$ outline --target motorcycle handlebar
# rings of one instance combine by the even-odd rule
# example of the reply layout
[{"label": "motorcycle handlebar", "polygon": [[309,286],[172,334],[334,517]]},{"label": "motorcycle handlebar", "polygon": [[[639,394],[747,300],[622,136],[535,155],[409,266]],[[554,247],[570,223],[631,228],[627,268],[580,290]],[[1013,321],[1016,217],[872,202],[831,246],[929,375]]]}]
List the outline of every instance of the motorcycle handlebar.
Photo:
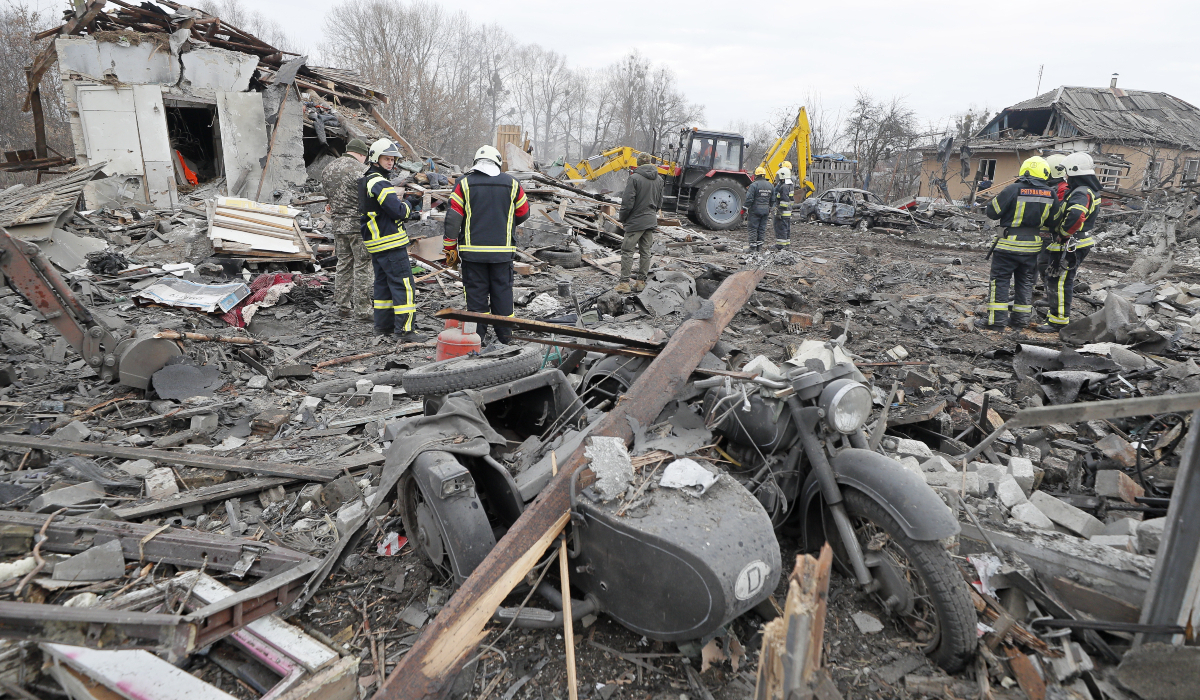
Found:
[{"label": "motorcycle handlebar", "polygon": [[730,377],[719,375],[706,379],[698,380],[693,383],[696,388],[709,388],[719,386],[723,384],[727,378],[732,380],[741,382],[746,381],[752,382],[768,388],[779,390],[785,389],[790,386],[788,382],[770,380],[760,376],[756,376],[750,379]]}]

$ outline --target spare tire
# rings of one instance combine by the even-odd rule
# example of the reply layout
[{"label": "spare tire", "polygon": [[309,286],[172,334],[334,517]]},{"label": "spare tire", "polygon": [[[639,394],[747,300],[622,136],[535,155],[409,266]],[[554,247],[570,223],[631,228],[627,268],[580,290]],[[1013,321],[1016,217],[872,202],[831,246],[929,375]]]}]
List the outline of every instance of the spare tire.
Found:
[{"label": "spare tire", "polygon": [[411,370],[402,376],[402,385],[407,393],[414,396],[443,395],[457,391],[487,387],[519,379],[537,372],[542,364],[542,351],[537,347],[524,347],[513,346],[503,351],[481,355],[468,355],[431,363]]},{"label": "spare tire", "polygon": [[572,250],[565,251],[561,250],[548,249],[536,252],[535,256],[551,264],[560,266],[564,268],[576,268],[582,266],[582,254],[580,251]]}]

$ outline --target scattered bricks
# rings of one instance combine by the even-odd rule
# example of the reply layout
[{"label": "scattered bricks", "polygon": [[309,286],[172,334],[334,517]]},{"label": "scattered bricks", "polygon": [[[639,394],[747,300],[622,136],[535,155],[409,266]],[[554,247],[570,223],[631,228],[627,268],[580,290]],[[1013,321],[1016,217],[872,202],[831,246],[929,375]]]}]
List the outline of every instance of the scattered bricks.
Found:
[{"label": "scattered bricks", "polygon": [[794,328],[810,328],[813,324],[813,318],[810,314],[797,312],[789,312],[787,316],[788,325]]},{"label": "scattered bricks", "polygon": [[156,500],[162,500],[178,494],[179,490],[172,469],[164,467],[152,470],[146,476],[144,482],[146,497]]},{"label": "scattered bricks", "polygon": [[1042,428],[1050,439],[1068,439],[1072,440],[1078,437],[1078,432],[1071,426],[1067,424],[1053,424]]},{"label": "scattered bricks", "polygon": [[320,505],[330,511],[335,510],[345,503],[359,498],[362,494],[351,476],[345,475],[325,484],[320,490]]},{"label": "scattered bricks", "polygon": [[913,456],[919,460],[930,459],[933,455],[931,450],[923,441],[908,439],[900,439],[897,441],[896,452],[902,457]]},{"label": "scattered bricks", "polygon": [[1139,553],[1147,555],[1157,553],[1160,546],[1166,522],[1166,517],[1146,520],[1138,524],[1137,530],[1137,534]]},{"label": "scattered bricks", "polygon": [[977,473],[979,478],[982,491],[986,493],[989,484],[993,484],[998,485],[1007,475],[1005,468],[1001,466],[988,463],[973,463],[975,473]]},{"label": "scattered bricks", "polygon": [[1035,476],[1035,470],[1033,464],[1030,460],[1023,457],[1012,457],[1009,461],[1009,472],[1022,489],[1026,495],[1030,494],[1034,488]]},{"label": "scattered bricks", "polygon": [[96,545],[55,565],[52,578],[61,581],[99,581],[123,578],[125,569],[125,561],[120,540],[113,539],[102,544]]},{"label": "scattered bricks", "polygon": [[999,499],[1004,506],[1011,509],[1014,505],[1028,501],[1024,491],[1015,479],[1007,475],[1001,480],[997,486],[997,494]]},{"label": "scattered bricks", "polygon": [[1039,509],[1029,501],[1025,501],[1017,504],[1011,509],[1010,513],[1013,518],[1033,528],[1045,530],[1054,530],[1054,523]]},{"label": "scattered bricks", "polygon": [[1104,526],[1100,521],[1082,510],[1064,502],[1042,491],[1035,491],[1030,498],[1030,502],[1039,508],[1051,521],[1076,534],[1086,538],[1103,532]]},{"label": "scattered bricks", "polygon": [[301,488],[298,499],[298,505],[303,512],[308,512],[305,508],[311,508],[320,505],[320,501],[323,485],[321,484],[308,484]]},{"label": "scattered bricks", "polygon": [[27,512],[41,513],[52,512],[64,507],[73,506],[105,496],[102,487],[96,483],[91,481],[47,492],[33,499],[26,508]]},{"label": "scattered bricks", "polygon": [[190,430],[202,433],[212,433],[216,431],[219,425],[218,416],[214,413],[209,413],[192,416],[190,423]]},{"label": "scattered bricks", "polygon": [[927,374],[912,370],[908,370],[905,375],[903,386],[907,388],[918,389],[925,387],[930,388],[937,388],[937,381],[933,377]]},{"label": "scattered bricks", "polygon": [[392,407],[393,398],[391,385],[376,385],[372,387],[371,396],[371,408],[378,410]]},{"label": "scattered bricks", "polygon": [[908,470],[920,476],[924,477],[924,473],[917,458],[911,456],[907,456],[898,460],[899,464]]},{"label": "scattered bricks", "polygon": [[1126,441],[1116,434],[1110,434],[1095,443],[1095,447],[1101,450],[1105,456],[1116,461],[1124,467],[1134,467],[1136,464],[1136,450]]},{"label": "scattered bricks", "polygon": [[1021,455],[1033,463],[1037,463],[1041,461],[1042,457],[1041,449],[1035,445],[1029,444],[1023,444],[1021,447]]},{"label": "scattered bricks", "polygon": [[1140,522],[1134,519],[1126,517],[1121,517],[1106,525],[1102,534],[1107,535],[1123,535],[1136,537],[1138,526]]},{"label": "scattered bricks", "polygon": [[940,455],[936,455],[931,458],[921,463],[920,466],[923,472],[934,472],[953,473],[958,471],[950,462]]},{"label": "scattered bricks", "polygon": [[1104,421],[1088,421],[1085,425],[1085,431],[1089,437],[1095,440],[1100,440],[1113,432]]},{"label": "scattered bricks", "polygon": [[91,434],[91,430],[83,423],[79,421],[73,421],[55,431],[54,436],[57,439],[80,442],[85,441]]},{"label": "scattered bricks", "polygon": [[374,384],[370,379],[358,379],[355,384],[355,393],[360,394],[368,394],[372,391]]},{"label": "scattered bricks", "polygon": [[521,275],[530,275],[535,274],[536,268],[532,265],[528,263],[518,262],[512,262],[514,273]]},{"label": "scattered bricks", "polygon": [[1049,456],[1042,459],[1041,465],[1045,473],[1043,479],[1046,484],[1053,485],[1057,485],[1065,483],[1069,477],[1069,463],[1056,457]]},{"label": "scattered bricks", "polygon": [[10,556],[15,555],[26,555],[32,549],[35,530],[34,526],[14,524],[0,525],[0,555]]},{"label": "scattered bricks", "polygon": [[[927,484],[933,487],[948,488],[958,492],[963,482],[963,475],[959,473],[933,472],[925,472],[924,476]],[[983,493],[978,475],[969,471],[966,475],[966,494],[977,497]]]},{"label": "scattered bricks", "polygon": [[264,389],[267,385],[269,380],[265,375],[255,375],[248,380],[246,385],[248,389]]},{"label": "scattered bricks", "polygon": [[127,461],[117,466],[118,469],[131,476],[138,478],[144,478],[149,472],[155,468],[155,463],[149,460],[144,459]]},{"label": "scattered bricks", "polygon": [[322,400],[321,397],[311,396],[306,396],[301,400],[300,410],[308,410],[313,411],[318,407]]},{"label": "scattered bricks", "polygon": [[1118,470],[1101,470],[1096,473],[1095,490],[1098,495],[1113,498],[1117,498],[1129,504],[1136,504],[1136,499],[1144,495],[1144,489],[1124,473]]},{"label": "scattered bricks", "polygon": [[961,396],[959,400],[959,406],[975,415],[979,413],[982,407],[983,399],[982,393],[970,391]]},{"label": "scattered bricks", "polygon": [[251,421],[251,429],[253,435],[268,437],[274,436],[282,426],[290,420],[291,414],[289,411],[281,409],[268,409],[257,414]]},{"label": "scattered bricks", "polygon": [[1089,541],[1093,544],[1111,547],[1132,553],[1136,553],[1138,549],[1137,544],[1137,538],[1125,535],[1109,535],[1099,534],[1091,537]]}]

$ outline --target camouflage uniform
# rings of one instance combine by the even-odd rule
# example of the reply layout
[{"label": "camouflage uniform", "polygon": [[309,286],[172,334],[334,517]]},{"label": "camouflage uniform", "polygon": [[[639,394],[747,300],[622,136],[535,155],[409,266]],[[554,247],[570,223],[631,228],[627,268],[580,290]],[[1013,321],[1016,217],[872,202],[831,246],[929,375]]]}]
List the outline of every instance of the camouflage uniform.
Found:
[{"label": "camouflage uniform", "polygon": [[334,300],[339,311],[352,311],[369,319],[373,311],[372,293],[373,275],[371,259],[365,247],[360,230],[358,206],[358,181],[368,166],[346,153],[327,165],[322,174],[322,183],[331,208],[337,260],[334,293]]}]

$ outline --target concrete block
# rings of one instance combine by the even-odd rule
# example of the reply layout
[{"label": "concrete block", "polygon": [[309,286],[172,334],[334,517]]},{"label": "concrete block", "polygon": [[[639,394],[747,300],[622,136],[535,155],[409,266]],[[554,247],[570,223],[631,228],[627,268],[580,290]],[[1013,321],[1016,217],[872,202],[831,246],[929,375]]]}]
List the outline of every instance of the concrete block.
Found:
[{"label": "concrete block", "polygon": [[1013,456],[1009,461],[1009,472],[1027,496],[1032,492],[1035,479],[1035,469],[1032,461],[1026,458]]},{"label": "concrete block", "polygon": [[911,456],[923,460],[930,459],[933,455],[932,451],[924,442],[910,439],[899,439],[897,442],[896,452],[900,457]]},{"label": "concrete block", "polygon": [[388,385],[376,385],[372,387],[371,396],[371,407],[374,409],[385,409],[391,407],[393,401],[392,386]]},{"label": "concrete block", "polygon": [[30,512],[39,513],[52,512],[64,507],[76,505],[103,496],[105,492],[100,485],[94,482],[84,482],[84,483],[66,487],[47,492],[33,499],[25,510]]},{"label": "concrete block", "polygon": [[178,494],[179,490],[175,478],[173,470],[169,468],[157,468],[147,474],[144,481],[146,496],[155,500],[162,500]]},{"label": "concrete block", "polygon": [[1032,494],[1030,501],[1042,511],[1049,519],[1073,533],[1086,538],[1103,532],[1104,526],[1100,521],[1087,513],[1044,492],[1038,491]]},{"label": "concrete block", "polygon": [[916,457],[907,456],[897,460],[904,468],[915,473],[923,478],[924,477],[924,473]]},{"label": "concrete block", "polygon": [[91,435],[91,431],[85,424],[80,421],[73,421],[55,431],[54,436],[57,439],[81,442],[86,440]]},{"label": "concrete block", "polygon": [[1011,509],[1010,513],[1013,518],[1031,527],[1044,530],[1054,530],[1054,524],[1043,512],[1030,502],[1026,501],[1017,504]]},{"label": "concrete block", "polygon": [[1196,680],[1200,675],[1200,646],[1177,646],[1156,642],[1141,645],[1125,654],[1115,676],[1123,686],[1136,693],[1140,697],[1158,700],[1193,700],[1196,696]]},{"label": "concrete block", "polygon": [[1137,527],[1137,533],[1139,549],[1139,553],[1147,555],[1157,553],[1160,546],[1166,522],[1166,517],[1142,521]]},{"label": "concrete block", "polygon": [[1032,462],[1037,463],[1041,461],[1042,455],[1041,449],[1035,445],[1029,444],[1023,444],[1021,448],[1021,455]]},{"label": "concrete block", "polygon": [[997,485],[997,494],[999,499],[1004,506],[1010,508],[1028,500],[1024,491],[1015,479],[1007,474]]},{"label": "concrete block", "polygon": [[96,581],[116,579],[124,576],[125,562],[120,540],[114,539],[105,543],[94,546],[55,565],[52,578],[56,580],[75,581]]},{"label": "concrete block", "polygon": [[1089,541],[1094,544],[1113,547],[1125,551],[1133,553],[1137,553],[1137,541],[1135,537],[1124,535],[1109,535],[1099,534],[1091,537]]},{"label": "concrete block", "polygon": [[358,379],[355,384],[355,393],[360,394],[370,394],[375,384],[370,379]]},{"label": "concrete block", "polygon": [[1122,517],[1106,525],[1102,534],[1107,535],[1120,535],[1136,537],[1139,521],[1129,518]]},{"label": "concrete block", "polygon": [[1144,489],[1126,474],[1118,470],[1101,470],[1096,473],[1095,490],[1098,495],[1113,498],[1117,498],[1129,504],[1136,504],[1136,498],[1144,496]]},{"label": "concrete block", "polygon": [[[957,491],[961,488],[963,481],[963,475],[959,473],[935,472],[925,472],[924,476],[927,484],[933,487],[949,488]],[[968,495],[979,497],[983,491],[979,477],[976,473],[968,472],[966,476],[966,491]]]},{"label": "concrete block", "polygon": [[306,396],[301,400],[300,410],[304,410],[306,409],[311,411],[316,409],[322,401],[321,397],[311,396]]},{"label": "concrete block", "polygon": [[953,473],[958,471],[953,464],[940,455],[935,456],[921,463],[920,466],[923,472],[934,472]]},{"label": "concrete block", "polygon": [[268,383],[268,377],[261,375],[256,375],[247,381],[247,388],[252,389],[264,389]]},{"label": "concrete block", "polygon": [[218,429],[219,423],[217,414],[213,413],[209,413],[191,417],[190,426],[191,430],[203,433],[210,433],[214,432]]},{"label": "concrete block", "polygon": [[1115,434],[1111,434],[1095,443],[1095,447],[1108,457],[1116,461],[1124,467],[1133,467],[1136,463],[1136,452],[1132,445]]},{"label": "concrete block", "polygon": [[1042,458],[1041,465],[1045,472],[1045,482],[1052,484],[1060,484],[1066,482],[1069,477],[1069,462],[1058,457],[1052,456],[1046,456]]},{"label": "concrete block", "polygon": [[137,478],[144,478],[149,472],[155,468],[155,463],[149,460],[144,459],[127,461],[117,466],[118,469],[125,473]]},{"label": "concrete block", "polygon": [[979,477],[982,489],[986,493],[988,484],[994,484],[998,485],[1007,475],[1006,469],[1002,466],[988,463],[975,463],[975,471]]}]

